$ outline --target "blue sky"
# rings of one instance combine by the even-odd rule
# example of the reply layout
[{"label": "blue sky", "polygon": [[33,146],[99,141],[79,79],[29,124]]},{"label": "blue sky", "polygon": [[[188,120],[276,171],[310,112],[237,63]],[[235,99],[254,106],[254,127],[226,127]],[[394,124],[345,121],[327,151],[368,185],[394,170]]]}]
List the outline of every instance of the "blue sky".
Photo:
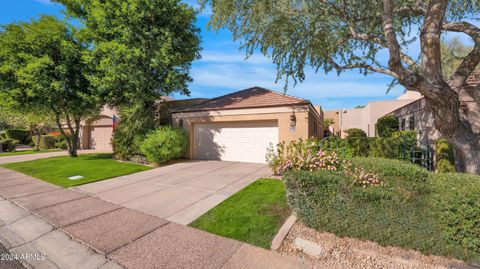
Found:
[{"label": "blue sky", "polygon": [[[260,86],[283,92],[284,80],[275,83],[276,69],[269,59],[260,54],[255,54],[245,61],[245,51],[240,49],[240,44],[233,42],[231,33],[225,29],[217,32],[207,31],[206,26],[209,18],[208,9],[198,16],[196,25],[201,29],[202,47],[202,58],[193,63],[191,74],[194,80],[190,85],[191,97],[214,97],[253,86]],[[368,101],[394,99],[403,92],[403,88],[398,86],[386,94],[387,86],[391,81],[390,77],[378,74],[370,75],[366,77],[354,70],[343,73],[339,76],[334,72],[327,74],[321,72],[315,73],[311,70],[306,70],[306,78],[303,83],[298,83],[294,88],[291,84],[288,89],[287,94],[309,99],[316,105],[321,105],[324,110],[339,108],[350,108],[368,103]],[[40,14],[47,14],[62,17],[62,5],[52,3],[48,0],[1,0],[0,5],[0,24],[5,24],[16,21],[25,21],[36,17]],[[174,98],[180,99],[187,98],[187,96],[175,95]]]}]

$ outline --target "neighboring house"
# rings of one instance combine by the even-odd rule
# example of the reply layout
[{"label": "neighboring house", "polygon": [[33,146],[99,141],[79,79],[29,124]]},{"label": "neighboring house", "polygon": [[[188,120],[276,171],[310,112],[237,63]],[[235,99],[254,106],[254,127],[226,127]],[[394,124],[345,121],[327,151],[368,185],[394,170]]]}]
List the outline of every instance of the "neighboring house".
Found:
[{"label": "neighboring house", "polygon": [[[399,126],[400,130],[415,130],[417,133],[417,138],[420,143],[434,146],[436,140],[443,136],[435,129],[433,122],[434,121],[432,109],[424,97],[397,109],[391,112],[391,113],[399,119]],[[480,116],[478,113],[479,109],[478,108],[479,105],[472,96],[478,94],[478,90],[472,89],[480,84],[480,71],[467,79],[467,83],[472,87],[466,92],[462,92],[460,95],[461,107],[467,114],[472,125],[473,131],[480,134]]]},{"label": "neighboring house", "polygon": [[267,149],[270,144],[276,145],[279,141],[288,143],[293,140],[322,136],[322,114],[317,111],[308,100],[290,96],[259,87],[254,87],[222,96],[199,104],[173,111],[172,116],[174,124],[183,128],[188,132],[190,141],[188,157],[192,159],[208,159],[264,163]]},{"label": "neighboring house", "polygon": [[[115,122],[119,121],[119,113],[117,109],[105,106],[101,111],[97,117],[86,121],[82,121],[80,132],[80,149],[93,149],[109,151],[112,151],[111,141],[114,129]],[[174,100],[169,97],[163,97],[157,104],[158,107],[157,112],[157,121],[162,124],[167,124],[172,122],[171,111],[182,107],[189,106],[203,102],[210,99],[202,98],[198,98],[179,100]]]},{"label": "neighboring house", "polygon": [[329,110],[324,112],[324,117],[327,119],[333,119],[335,123],[331,127],[332,133],[339,135],[343,138],[346,136],[345,130],[353,128],[358,128],[364,130],[368,137],[373,137],[377,136],[376,126],[377,120],[394,110],[413,102],[422,97],[418,92],[408,91],[401,95],[395,100],[375,101],[369,102],[366,106],[361,108]]}]

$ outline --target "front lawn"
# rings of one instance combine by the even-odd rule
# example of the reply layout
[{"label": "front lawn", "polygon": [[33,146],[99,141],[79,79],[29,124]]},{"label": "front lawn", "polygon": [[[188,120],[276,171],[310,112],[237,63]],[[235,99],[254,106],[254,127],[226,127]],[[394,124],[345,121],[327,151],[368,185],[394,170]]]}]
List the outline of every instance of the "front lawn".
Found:
[{"label": "front lawn", "polygon": [[4,152],[0,153],[0,157],[8,156],[23,155],[33,154],[44,153],[62,151],[58,149],[48,149],[46,150],[38,150],[40,151],[28,150],[19,151],[9,152]]},{"label": "front lawn", "polygon": [[290,211],[286,202],[284,185],[281,180],[269,179],[259,179],[239,192],[235,194],[191,223],[190,226],[197,228],[219,235],[235,239],[265,248],[269,248],[274,237],[279,229],[286,219],[290,215]]},{"label": "front lawn", "polygon": [[[17,163],[4,164],[2,167],[14,170],[48,182],[54,184],[64,187],[70,187],[124,175],[134,173],[151,169],[151,167],[137,164],[121,162],[112,159],[112,154],[86,154],[73,158],[66,156],[41,159]],[[67,177],[82,175],[83,179],[71,180]]]}]

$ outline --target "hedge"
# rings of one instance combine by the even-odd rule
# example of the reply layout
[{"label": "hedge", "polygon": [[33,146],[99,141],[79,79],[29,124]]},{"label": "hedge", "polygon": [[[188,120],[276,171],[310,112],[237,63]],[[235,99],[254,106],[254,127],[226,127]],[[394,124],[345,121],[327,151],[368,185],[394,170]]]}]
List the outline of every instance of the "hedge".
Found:
[{"label": "hedge", "polygon": [[30,140],[30,131],[25,129],[9,129],[5,131],[5,134],[8,139],[18,140],[20,144],[29,144]]},{"label": "hedge", "polygon": [[2,139],[1,141],[0,139],[0,143],[1,151],[4,152],[11,152],[15,151],[16,146],[19,142],[18,140],[10,139]]},{"label": "hedge", "polygon": [[32,137],[32,140],[35,145],[39,144],[39,148],[42,149],[48,149],[55,148],[55,145],[57,141],[57,137],[48,135],[44,135],[40,136],[40,142],[37,140],[39,140],[37,136]]},{"label": "hedge", "polygon": [[303,223],[310,227],[344,236],[359,238],[374,241],[382,245],[396,246],[418,250],[426,254],[442,255],[470,261],[480,261],[480,181],[480,177],[454,174],[439,174],[431,173],[420,167],[403,161],[379,158],[354,158],[350,160],[353,166],[361,167],[369,172],[378,174],[385,184],[381,186],[363,188],[352,184],[354,180],[340,171],[319,171],[315,172],[301,171],[289,171],[284,176],[288,203]]}]

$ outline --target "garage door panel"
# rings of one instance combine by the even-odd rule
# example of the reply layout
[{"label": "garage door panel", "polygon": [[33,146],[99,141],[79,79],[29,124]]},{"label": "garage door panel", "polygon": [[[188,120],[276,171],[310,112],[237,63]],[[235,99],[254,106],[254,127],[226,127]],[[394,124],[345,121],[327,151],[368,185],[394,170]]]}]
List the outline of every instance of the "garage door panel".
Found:
[{"label": "garage door panel", "polygon": [[219,123],[207,123],[195,124],[194,135],[195,148],[194,149],[196,159],[212,159],[230,161],[234,161],[255,162],[264,163],[265,159],[266,150],[270,143],[274,144],[278,143],[278,131],[277,122],[241,122]]},{"label": "garage door panel", "polygon": [[90,128],[90,148],[100,150],[110,150],[112,149],[111,144],[111,140],[113,132],[113,130],[112,126],[93,126],[91,127]]}]

